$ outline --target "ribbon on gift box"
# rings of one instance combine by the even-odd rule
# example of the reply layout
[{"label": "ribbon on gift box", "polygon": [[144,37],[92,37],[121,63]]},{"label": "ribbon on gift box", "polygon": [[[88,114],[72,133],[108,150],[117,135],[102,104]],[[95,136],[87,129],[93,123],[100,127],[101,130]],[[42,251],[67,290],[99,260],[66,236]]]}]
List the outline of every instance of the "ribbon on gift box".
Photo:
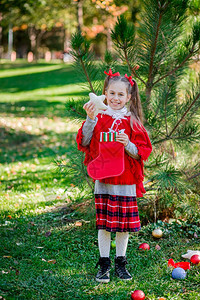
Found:
[{"label": "ribbon on gift box", "polygon": [[100,142],[111,142],[116,141],[117,133],[118,132],[100,132]]}]

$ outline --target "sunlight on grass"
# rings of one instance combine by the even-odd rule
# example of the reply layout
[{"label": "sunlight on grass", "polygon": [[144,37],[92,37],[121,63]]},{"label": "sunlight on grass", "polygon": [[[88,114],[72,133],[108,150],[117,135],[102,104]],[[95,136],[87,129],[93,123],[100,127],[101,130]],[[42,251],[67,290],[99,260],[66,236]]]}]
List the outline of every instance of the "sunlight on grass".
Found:
[{"label": "sunlight on grass", "polygon": [[[0,116],[0,126],[8,127],[9,128],[16,131],[22,131],[28,134],[39,135],[40,135],[46,131],[47,132],[61,133],[74,132],[76,133],[81,123],[75,120],[74,119],[74,123],[67,118],[63,118],[55,117],[52,119],[45,117],[41,118],[27,117],[28,118],[22,117],[8,117],[4,116],[2,119]],[[49,137],[44,136],[40,138],[44,140]]]},{"label": "sunlight on grass", "polygon": [[[9,91],[13,93],[13,96],[14,102],[19,101],[39,100],[54,101],[66,101],[70,99],[68,98],[78,99],[81,95],[83,93],[79,87],[79,92],[77,92],[77,84],[71,84],[70,86],[68,85],[63,85],[59,87],[57,86],[53,86],[46,88],[42,88],[34,91],[34,93],[30,92],[21,92]],[[1,96],[1,101],[10,102],[10,93],[9,93],[4,92]]]},{"label": "sunlight on grass", "polygon": [[54,70],[62,69],[63,67],[63,66],[59,64],[55,65],[44,65],[40,67],[41,66],[33,66],[30,64],[31,65],[27,65],[27,67],[22,69],[23,68],[8,69],[1,70],[0,77],[0,78],[7,77],[12,77],[36,73],[42,73]]}]

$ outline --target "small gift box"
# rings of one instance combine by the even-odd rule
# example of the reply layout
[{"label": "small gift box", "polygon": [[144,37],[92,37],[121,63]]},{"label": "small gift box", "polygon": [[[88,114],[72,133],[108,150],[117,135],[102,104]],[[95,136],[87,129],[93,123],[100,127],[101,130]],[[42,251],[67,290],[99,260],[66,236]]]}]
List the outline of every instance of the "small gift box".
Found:
[{"label": "small gift box", "polygon": [[111,142],[116,141],[117,132],[101,132],[100,135],[100,142]]}]

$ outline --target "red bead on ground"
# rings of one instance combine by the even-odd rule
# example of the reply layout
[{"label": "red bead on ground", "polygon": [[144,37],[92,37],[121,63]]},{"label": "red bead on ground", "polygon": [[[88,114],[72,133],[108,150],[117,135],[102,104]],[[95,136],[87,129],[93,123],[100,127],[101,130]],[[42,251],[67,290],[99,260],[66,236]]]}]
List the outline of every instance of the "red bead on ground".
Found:
[{"label": "red bead on ground", "polygon": [[149,244],[145,243],[142,243],[139,247],[139,249],[145,250],[149,250],[150,248]]},{"label": "red bead on ground", "polygon": [[194,255],[190,258],[190,262],[196,265],[200,263],[200,255],[196,255],[198,254]]},{"label": "red bead on ground", "polygon": [[135,290],[131,295],[131,299],[134,300],[144,300],[145,299],[145,295],[143,291],[139,290]]}]

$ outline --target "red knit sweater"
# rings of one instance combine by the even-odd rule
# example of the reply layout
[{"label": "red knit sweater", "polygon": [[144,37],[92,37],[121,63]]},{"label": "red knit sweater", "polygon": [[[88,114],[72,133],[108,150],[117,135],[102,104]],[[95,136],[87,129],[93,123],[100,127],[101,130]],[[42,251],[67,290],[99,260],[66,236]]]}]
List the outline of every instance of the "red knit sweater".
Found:
[{"label": "red knit sweater", "polygon": [[[121,124],[118,125],[118,130],[125,129],[125,132],[128,136],[130,141],[134,143],[138,150],[139,160],[134,159],[125,152],[125,170],[121,175],[100,180],[102,182],[108,184],[121,185],[127,185],[136,184],[136,193],[138,197],[142,197],[145,192],[142,182],[144,178],[143,167],[143,161],[147,160],[152,150],[151,142],[145,129],[144,128],[140,128],[137,124],[133,124],[133,129],[131,128],[130,123],[130,117],[126,117],[126,119],[121,119]],[[96,158],[99,154],[99,148],[100,132],[106,132],[111,126],[114,120],[111,116],[102,114],[97,115],[98,120],[93,132],[93,135],[90,144],[87,146],[82,146],[82,140],[83,136],[82,132],[82,128],[85,122],[85,120],[78,132],[76,140],[78,146],[78,150],[85,152],[85,157],[84,164],[88,166],[88,163]]]}]

